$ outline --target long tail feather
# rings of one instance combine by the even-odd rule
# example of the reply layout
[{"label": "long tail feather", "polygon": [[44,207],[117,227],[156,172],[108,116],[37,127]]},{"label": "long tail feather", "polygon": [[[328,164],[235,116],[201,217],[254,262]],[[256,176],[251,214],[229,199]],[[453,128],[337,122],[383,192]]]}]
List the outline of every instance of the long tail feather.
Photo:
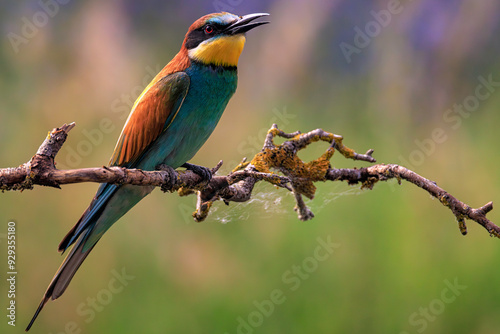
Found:
[{"label": "long tail feather", "polygon": [[25,331],[29,331],[37,317],[49,299],[55,300],[63,294],[74,275],[95,245],[83,253],[82,249],[85,242],[85,234],[83,234],[71,251],[66,257],[53,278],[42,299],[34,315]]},{"label": "long tail feather", "polygon": [[64,251],[75,244],[57,271],[45,293],[40,304],[31,321],[26,329],[27,332],[31,327],[44,306],[50,299],[55,300],[63,294],[79,267],[105,232],[122,216],[131,208],[154,189],[154,187],[141,187],[125,185],[121,186],[102,184],[96,195],[85,212],[77,223],[64,238],[59,246],[59,251]]}]

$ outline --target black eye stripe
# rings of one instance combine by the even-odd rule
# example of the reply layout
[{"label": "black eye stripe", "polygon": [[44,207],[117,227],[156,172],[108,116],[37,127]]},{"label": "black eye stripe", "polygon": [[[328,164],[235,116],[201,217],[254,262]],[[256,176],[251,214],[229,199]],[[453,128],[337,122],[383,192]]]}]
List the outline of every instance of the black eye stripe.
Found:
[{"label": "black eye stripe", "polygon": [[[206,24],[199,28],[190,32],[186,41],[185,45],[188,50],[195,48],[201,43],[205,40],[209,39],[222,32],[225,27],[219,24],[215,23]],[[207,25],[213,28],[213,32],[209,33],[206,32]]]},{"label": "black eye stripe", "polygon": [[214,23],[208,23],[198,29],[198,30],[203,31],[205,31],[206,28],[209,27],[213,28],[214,32],[214,33],[218,33],[222,31],[225,28],[222,25]]}]

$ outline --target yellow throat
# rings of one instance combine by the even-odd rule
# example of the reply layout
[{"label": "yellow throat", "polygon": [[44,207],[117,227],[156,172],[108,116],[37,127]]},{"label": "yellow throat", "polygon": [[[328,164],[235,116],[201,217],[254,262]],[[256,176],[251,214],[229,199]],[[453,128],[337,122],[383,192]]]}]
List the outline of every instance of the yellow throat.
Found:
[{"label": "yellow throat", "polygon": [[196,48],[189,50],[189,57],[208,65],[237,66],[239,57],[245,45],[246,37],[242,34],[231,36],[223,36],[213,39],[207,40],[199,44]]}]

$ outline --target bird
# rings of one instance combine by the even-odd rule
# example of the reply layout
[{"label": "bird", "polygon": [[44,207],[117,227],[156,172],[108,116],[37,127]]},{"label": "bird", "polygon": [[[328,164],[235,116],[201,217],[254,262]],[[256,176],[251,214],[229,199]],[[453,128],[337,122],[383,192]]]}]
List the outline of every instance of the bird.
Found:
[{"label": "bird", "polygon": [[[270,22],[254,20],[270,14],[258,13],[241,16],[225,12],[207,14],[195,21],[188,29],[179,52],[156,76],[136,100],[122,130],[111,158],[109,165],[146,170],[156,170],[159,166],[173,168],[183,167],[190,170],[209,180],[212,172],[207,168],[188,163],[212,133],[237,87],[237,65],[246,41],[246,32],[254,28]],[[55,274],[26,330],[30,329],[41,311],[47,302],[59,298],[65,291],[76,272],[106,231],[143,198],[153,191],[153,186],[122,185],[103,183],[99,187],[89,206],[75,225],[59,244],[58,251],[63,253],[73,246]]]}]

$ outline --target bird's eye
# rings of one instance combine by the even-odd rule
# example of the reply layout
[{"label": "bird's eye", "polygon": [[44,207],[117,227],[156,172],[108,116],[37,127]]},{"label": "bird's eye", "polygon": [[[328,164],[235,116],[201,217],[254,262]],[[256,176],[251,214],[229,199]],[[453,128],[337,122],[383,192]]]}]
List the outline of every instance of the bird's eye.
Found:
[{"label": "bird's eye", "polygon": [[206,25],[208,26],[205,26],[204,30],[206,34],[212,34],[214,32],[214,28],[210,25]]}]

